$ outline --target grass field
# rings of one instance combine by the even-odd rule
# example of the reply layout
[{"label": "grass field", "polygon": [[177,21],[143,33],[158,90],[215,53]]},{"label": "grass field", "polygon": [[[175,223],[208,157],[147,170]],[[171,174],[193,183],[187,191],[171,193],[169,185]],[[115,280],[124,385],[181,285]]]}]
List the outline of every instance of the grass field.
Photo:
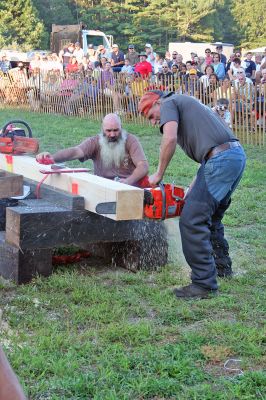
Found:
[{"label": "grass field", "polygon": [[[0,284],[1,291],[0,306],[3,310],[3,323],[0,333],[3,346],[30,399],[46,399],[57,400],[70,399],[125,400],[129,399],[232,400],[266,399],[266,374],[265,331],[266,309],[265,295],[266,277],[266,201],[266,165],[265,148],[245,147],[248,157],[247,169],[240,185],[233,197],[233,202],[224,220],[233,258],[235,274],[233,280],[220,280],[220,296],[207,300],[187,301],[174,299],[171,289],[188,282],[188,276],[178,263],[169,265],[157,272],[139,272],[134,274],[121,269],[114,270],[107,265],[75,265],[57,268],[51,278],[37,279],[30,284],[18,287],[6,282]],[[86,135],[92,135],[98,131],[99,124],[85,120],[7,110],[0,113],[0,127],[11,118],[22,118],[29,122],[35,135],[40,139],[42,150],[54,150],[77,143]],[[165,181],[173,180],[182,185],[188,185],[198,167],[178,149],[166,174]],[[158,151],[161,136],[153,129],[126,126],[128,130],[138,135],[144,147],[150,163],[150,172],[154,171],[157,165]]]}]

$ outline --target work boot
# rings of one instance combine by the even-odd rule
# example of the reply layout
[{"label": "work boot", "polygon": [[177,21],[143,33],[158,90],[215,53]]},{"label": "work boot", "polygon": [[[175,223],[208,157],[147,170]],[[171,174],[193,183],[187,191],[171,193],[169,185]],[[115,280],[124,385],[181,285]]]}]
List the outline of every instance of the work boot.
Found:
[{"label": "work boot", "polygon": [[200,298],[202,299],[217,295],[218,291],[216,290],[208,289],[192,283],[190,285],[179,288],[174,289],[173,292],[177,298]]}]

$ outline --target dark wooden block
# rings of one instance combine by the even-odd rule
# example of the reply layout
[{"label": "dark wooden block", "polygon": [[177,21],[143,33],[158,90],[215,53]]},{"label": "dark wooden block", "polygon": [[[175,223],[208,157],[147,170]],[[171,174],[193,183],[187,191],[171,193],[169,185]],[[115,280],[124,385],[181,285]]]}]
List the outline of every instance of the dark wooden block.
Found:
[{"label": "dark wooden block", "polygon": [[7,279],[12,280],[18,284],[26,283],[31,281],[33,277],[35,277],[38,275],[45,276],[49,276],[52,272],[52,249],[48,249],[26,250],[22,251],[16,247],[6,243],[5,238],[5,233],[0,231],[0,275]]},{"label": "dark wooden block", "polygon": [[17,196],[19,196],[23,194],[23,177],[24,176],[11,173],[1,170],[0,171],[0,199],[3,198],[7,198]]}]

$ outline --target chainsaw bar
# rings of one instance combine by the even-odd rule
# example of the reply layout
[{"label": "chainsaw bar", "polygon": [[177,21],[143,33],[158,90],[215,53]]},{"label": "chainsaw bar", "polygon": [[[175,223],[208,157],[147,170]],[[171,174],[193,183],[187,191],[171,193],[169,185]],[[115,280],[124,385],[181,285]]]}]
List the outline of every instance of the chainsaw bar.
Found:
[{"label": "chainsaw bar", "polygon": [[98,203],[95,210],[99,214],[116,214],[116,202],[107,202],[103,203]]}]

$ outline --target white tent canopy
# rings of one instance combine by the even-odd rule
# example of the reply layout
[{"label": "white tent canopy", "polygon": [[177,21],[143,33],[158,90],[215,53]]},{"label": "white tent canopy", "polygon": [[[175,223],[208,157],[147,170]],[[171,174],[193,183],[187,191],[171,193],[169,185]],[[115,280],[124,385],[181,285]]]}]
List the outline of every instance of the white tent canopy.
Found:
[{"label": "white tent canopy", "polygon": [[260,47],[255,49],[248,50],[251,52],[254,53],[263,53],[265,51],[266,47],[266,46],[262,46],[264,47]]}]

